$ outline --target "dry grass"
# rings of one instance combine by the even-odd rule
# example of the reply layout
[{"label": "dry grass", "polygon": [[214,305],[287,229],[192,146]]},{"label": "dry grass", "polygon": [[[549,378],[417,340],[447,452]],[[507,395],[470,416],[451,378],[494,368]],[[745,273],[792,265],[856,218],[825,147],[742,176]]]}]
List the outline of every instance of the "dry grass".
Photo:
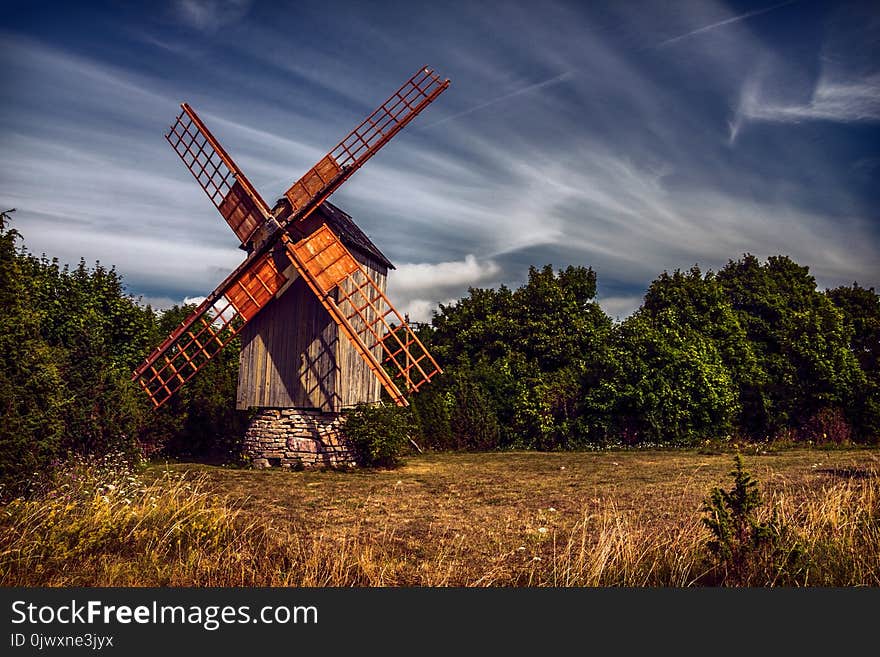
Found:
[{"label": "dry grass", "polygon": [[[0,519],[0,581],[3,585],[390,586],[687,586],[741,583],[727,579],[704,546],[709,533],[701,524],[700,505],[712,486],[730,486],[731,454],[702,454],[695,451],[626,451],[594,453],[431,454],[413,457],[399,470],[367,472],[296,472],[241,470],[185,464],[154,465],[138,477],[97,472],[92,482],[73,491],[60,482],[39,501],[12,503]],[[880,458],[875,450],[797,450],[745,455],[745,467],[760,481],[765,501],[760,512],[767,518],[773,511],[786,532],[777,545],[782,554],[797,554],[797,562],[780,569],[777,558],[757,557],[744,582],[750,585],[880,586]]]}]

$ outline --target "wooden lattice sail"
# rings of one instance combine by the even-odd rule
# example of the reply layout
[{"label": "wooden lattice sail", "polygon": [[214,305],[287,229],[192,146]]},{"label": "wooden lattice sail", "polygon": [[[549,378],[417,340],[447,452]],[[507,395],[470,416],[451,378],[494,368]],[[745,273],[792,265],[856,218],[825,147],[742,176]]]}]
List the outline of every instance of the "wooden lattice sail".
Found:
[{"label": "wooden lattice sail", "polygon": [[174,149],[218,210],[244,245],[269,216],[269,208],[248,180],[188,104],[183,103],[181,112],[165,137]]}]

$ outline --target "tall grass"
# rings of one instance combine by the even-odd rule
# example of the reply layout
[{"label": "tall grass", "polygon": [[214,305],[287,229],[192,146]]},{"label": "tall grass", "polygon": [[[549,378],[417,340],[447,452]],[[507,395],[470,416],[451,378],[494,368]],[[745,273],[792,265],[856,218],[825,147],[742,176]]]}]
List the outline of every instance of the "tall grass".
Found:
[{"label": "tall grass", "polygon": [[35,497],[13,501],[0,509],[0,584],[7,586],[581,586],[673,587],[733,585],[764,586],[880,586],[880,484],[875,472],[839,477],[818,492],[783,488],[769,495],[760,511],[763,519],[773,518],[780,531],[772,551],[757,551],[734,579],[706,548],[708,532],[695,513],[672,514],[679,520],[659,522],[635,511],[621,512],[611,500],[593,500],[575,525],[525,534],[515,527],[498,528],[491,543],[439,526],[421,550],[410,549],[389,527],[377,535],[357,526],[346,534],[278,527],[250,521],[237,502],[215,493],[203,478],[167,472],[148,483],[122,461],[74,461]]},{"label": "tall grass", "polygon": [[732,574],[706,550],[707,531],[698,518],[667,526],[632,520],[608,503],[583,518],[554,555],[551,568],[537,571],[531,583],[538,585],[575,586],[683,587],[688,586],[830,586],[835,587],[880,586],[880,486],[875,474],[864,480],[844,480],[816,491],[779,490],[773,494],[758,515],[757,521],[772,522],[778,532],[772,546],[754,549],[745,563],[744,572]]}]

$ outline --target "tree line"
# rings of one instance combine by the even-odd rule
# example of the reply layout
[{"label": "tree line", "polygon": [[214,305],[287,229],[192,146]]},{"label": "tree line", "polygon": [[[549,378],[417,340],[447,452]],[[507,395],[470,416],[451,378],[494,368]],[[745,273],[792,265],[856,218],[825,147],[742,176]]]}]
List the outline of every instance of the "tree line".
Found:
[{"label": "tree line", "polygon": [[[747,254],[715,272],[693,269],[662,274],[649,286],[642,306],[623,322],[614,322],[596,302],[596,273],[588,267],[533,268],[520,288],[472,289],[460,301],[442,306],[420,335],[445,372],[414,396],[406,415],[414,438],[434,449],[568,449],[617,444],[692,444],[699,440],[724,438],[875,442],[880,434],[880,296],[856,283],[821,293],[808,269],[781,255],[763,262]],[[235,410],[239,346],[235,340],[157,412],[131,378],[131,372],[155,346],[194,309],[177,305],[160,313],[126,293],[121,274],[100,264],[70,267],[26,251],[8,213],[1,213],[0,224],[0,482],[5,492],[17,491],[69,453],[103,453],[113,450],[201,459],[234,457],[250,415]]]},{"label": "tree line", "polygon": [[441,307],[423,336],[446,370],[443,377],[412,400],[421,435],[431,447],[476,449],[499,447],[560,449],[621,444],[691,445],[702,440],[722,439],[876,443],[880,433],[880,299],[873,289],[854,284],[820,292],[809,269],[780,254],[763,262],[748,253],[715,272],[693,267],[686,271],[663,272],[650,284],[640,308],[622,322],[613,322],[596,301],[596,273],[590,268],[570,266],[555,272],[552,267],[530,268],[527,282],[517,289],[470,289],[466,298]]},{"label": "tree line", "polygon": [[133,369],[195,308],[179,305],[159,313],[126,293],[120,273],[99,263],[90,267],[82,259],[76,267],[62,266],[57,260],[31,254],[20,244],[21,234],[11,226],[9,212],[0,214],[0,454],[0,498],[19,493],[40,479],[69,454],[103,454],[114,451],[151,456],[161,452],[180,457],[216,458],[229,455],[246,427],[248,416],[234,411],[239,349],[234,341],[169,402],[155,412],[145,394],[131,379]]}]

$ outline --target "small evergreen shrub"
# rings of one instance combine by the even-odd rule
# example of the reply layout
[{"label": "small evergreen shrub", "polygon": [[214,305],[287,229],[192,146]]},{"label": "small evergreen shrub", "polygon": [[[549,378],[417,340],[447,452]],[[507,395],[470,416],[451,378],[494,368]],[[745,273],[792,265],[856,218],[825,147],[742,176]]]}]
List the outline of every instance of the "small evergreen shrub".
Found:
[{"label": "small evergreen shrub", "polygon": [[734,469],[729,473],[733,478],[733,485],[729,491],[715,486],[703,503],[702,510],[704,514],[702,521],[713,535],[706,545],[714,560],[714,565],[721,578],[719,583],[726,585],[743,586],[777,584],[784,584],[796,578],[801,566],[803,550],[797,540],[792,540],[787,529],[775,512],[767,519],[760,518],[757,512],[763,503],[757,480],[745,470],[741,455],[737,453],[734,458]]},{"label": "small evergreen shrub", "polygon": [[410,416],[408,410],[391,404],[382,403],[377,405],[359,404],[343,412],[345,420],[343,431],[353,450],[355,461],[362,467],[394,468],[402,464],[402,456],[409,440]]}]

